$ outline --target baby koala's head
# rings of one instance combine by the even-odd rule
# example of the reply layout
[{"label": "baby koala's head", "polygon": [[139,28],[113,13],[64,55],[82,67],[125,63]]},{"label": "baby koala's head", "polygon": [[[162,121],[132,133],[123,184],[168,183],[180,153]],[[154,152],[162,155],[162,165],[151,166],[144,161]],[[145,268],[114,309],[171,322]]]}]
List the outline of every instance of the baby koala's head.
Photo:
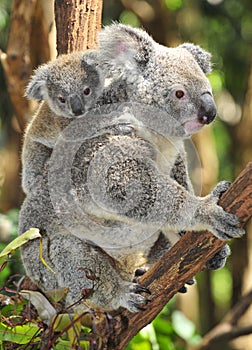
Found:
[{"label": "baby koala's head", "polygon": [[46,101],[53,112],[57,115],[68,118],[80,116],[93,107],[97,99],[101,94],[104,84],[104,80],[101,72],[92,61],[88,54],[83,52],[75,52],[73,53],[59,56],[56,60],[50,62],[42,65],[36,69],[27,87],[26,92],[27,97]]}]

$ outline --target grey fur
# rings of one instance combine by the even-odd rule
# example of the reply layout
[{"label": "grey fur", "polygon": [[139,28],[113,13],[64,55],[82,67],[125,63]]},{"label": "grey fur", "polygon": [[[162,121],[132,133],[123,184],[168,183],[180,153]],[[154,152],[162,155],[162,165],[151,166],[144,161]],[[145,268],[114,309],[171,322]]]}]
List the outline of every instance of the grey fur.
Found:
[{"label": "grey fur", "polygon": [[[37,129],[38,140],[46,140],[41,151],[25,141],[23,156],[23,184],[34,182],[34,174],[41,177],[41,181],[34,184],[31,191],[27,191],[27,197],[20,212],[19,233],[31,227],[39,227],[43,233],[43,257],[56,273],[54,275],[39,259],[39,240],[29,242],[21,251],[27,273],[44,291],[55,288],[69,288],[66,301],[67,305],[85,298],[88,305],[110,310],[123,306],[136,313],[147,301],[142,289],[132,282],[136,269],[153,263],[181,237],[180,232],[186,230],[209,230],[217,237],[224,240],[242,235],[244,231],[240,229],[237,217],[224,211],[218,204],[219,197],[229,185],[221,182],[206,198],[194,196],[188,173],[183,140],[213,120],[216,112],[210,85],[204,73],[210,70],[210,55],[200,48],[187,44],[172,49],[157,44],[145,31],[120,24],[114,24],[102,30],[98,49],[93,56],[106,78],[110,80],[96,104],[96,108],[89,111],[80,119],[54,127],[64,132],[55,142],[59,133],[46,126],[45,130]],[[215,265],[209,263],[209,267],[220,267],[229,253],[228,248],[217,256]],[[40,156],[49,159],[45,168],[41,167]],[[50,121],[57,117],[47,110],[46,115]],[[35,161],[27,163],[27,157],[32,153]],[[32,129],[26,135],[27,140]],[[38,116],[42,115],[41,109]]]},{"label": "grey fur", "polygon": [[[94,52],[77,52],[60,56],[55,60],[43,65],[36,69],[26,89],[26,97],[33,98],[39,100],[43,100],[37,112],[32,119],[26,130],[22,155],[23,170],[22,183],[23,190],[27,195],[32,189],[34,184],[38,186],[37,181],[41,181],[44,169],[51,154],[52,149],[59,135],[62,131],[73,119],[78,117],[94,107],[97,99],[101,95],[104,83],[104,79],[100,69],[97,66],[93,59]],[[74,111],[74,101],[77,101],[76,109]],[[80,111],[78,113],[78,107],[80,107]]]}]

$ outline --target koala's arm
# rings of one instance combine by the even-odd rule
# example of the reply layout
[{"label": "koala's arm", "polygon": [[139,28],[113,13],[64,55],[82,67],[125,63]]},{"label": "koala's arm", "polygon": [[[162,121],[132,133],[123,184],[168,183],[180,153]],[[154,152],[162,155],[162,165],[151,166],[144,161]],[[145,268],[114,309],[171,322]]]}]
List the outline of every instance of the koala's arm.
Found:
[{"label": "koala's arm", "polygon": [[[198,197],[189,192],[175,180],[160,171],[156,163],[157,152],[150,143],[142,139],[129,137],[119,137],[101,150],[91,165],[89,173],[89,189],[92,193],[92,197],[99,206],[96,211],[95,206],[91,209],[95,215],[101,215],[106,218],[125,222],[130,221],[143,224],[179,231],[184,230],[209,230],[217,237],[224,240],[242,235],[244,231],[238,228],[239,222],[236,216],[227,213],[217,204],[220,196],[227,188],[226,184],[220,183],[208,196]],[[106,211],[100,209],[106,207]]]},{"label": "koala's arm", "polygon": [[52,149],[39,142],[31,140],[27,140],[22,154],[23,161],[22,180],[22,185],[23,191],[27,194],[31,192],[36,188],[39,189],[41,184],[47,182],[46,176],[47,172],[46,168],[47,162],[51,155]]},{"label": "koala's arm", "polygon": [[59,123],[59,119],[49,108],[46,103],[42,103],[38,111],[28,126],[24,137],[24,141],[22,153],[22,165],[23,169],[22,174],[22,186],[25,193],[27,194],[32,191],[34,184],[39,188],[38,184],[46,180],[45,176],[47,172],[46,169],[46,164],[50,157],[54,145],[58,136],[61,131],[61,127]]}]

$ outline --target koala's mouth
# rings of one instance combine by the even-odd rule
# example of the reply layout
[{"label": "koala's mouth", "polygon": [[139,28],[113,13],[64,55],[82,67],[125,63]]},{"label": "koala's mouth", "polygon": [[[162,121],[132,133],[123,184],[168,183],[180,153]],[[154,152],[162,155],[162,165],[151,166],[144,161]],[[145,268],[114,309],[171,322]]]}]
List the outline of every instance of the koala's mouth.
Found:
[{"label": "koala's mouth", "polygon": [[197,119],[193,119],[195,120],[189,120],[184,122],[183,124],[184,130],[185,128],[186,134],[192,135],[191,134],[195,133],[201,129],[202,129],[205,124],[203,124]]}]

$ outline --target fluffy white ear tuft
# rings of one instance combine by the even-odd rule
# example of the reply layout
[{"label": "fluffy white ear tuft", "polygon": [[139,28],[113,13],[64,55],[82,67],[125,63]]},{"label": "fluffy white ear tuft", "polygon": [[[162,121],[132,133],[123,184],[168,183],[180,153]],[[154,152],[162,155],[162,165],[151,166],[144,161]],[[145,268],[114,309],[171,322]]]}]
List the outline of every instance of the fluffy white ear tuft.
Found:
[{"label": "fluffy white ear tuft", "polygon": [[155,42],[145,31],[126,25],[115,23],[111,25],[106,27],[100,32],[99,37],[99,48],[101,52],[101,56],[104,61],[108,63],[123,67],[123,68],[136,69],[140,68],[146,65],[149,61],[154,50]]}]

